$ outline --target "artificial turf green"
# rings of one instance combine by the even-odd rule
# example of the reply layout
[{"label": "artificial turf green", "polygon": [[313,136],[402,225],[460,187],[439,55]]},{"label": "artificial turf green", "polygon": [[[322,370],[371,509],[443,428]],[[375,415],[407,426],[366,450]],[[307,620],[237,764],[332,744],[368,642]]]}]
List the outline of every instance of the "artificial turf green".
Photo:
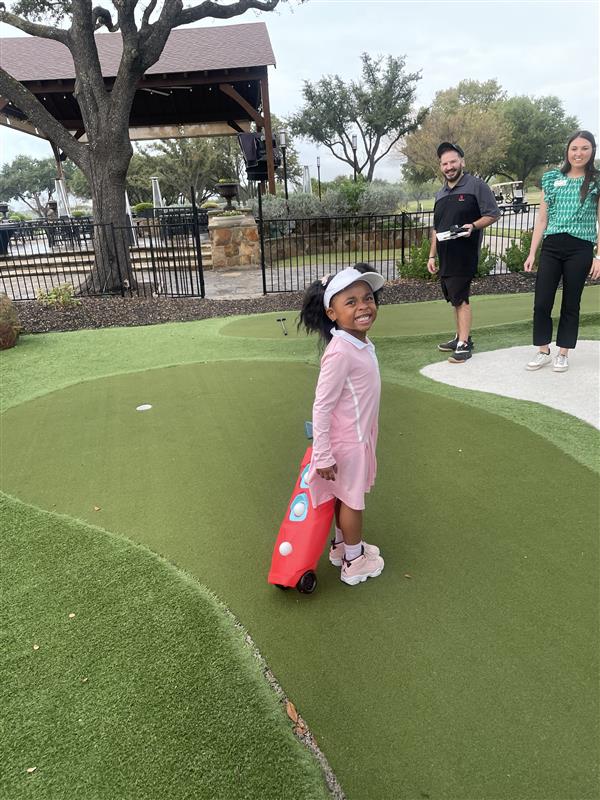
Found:
[{"label": "artificial turf green", "polygon": [[[406,336],[414,337],[426,334],[443,334],[449,332],[452,325],[452,310],[438,301],[427,302],[381,306],[373,333],[376,338]],[[474,313],[474,329],[478,331],[483,328],[531,320],[533,307],[533,294],[524,293],[509,296],[503,295],[476,296],[472,298]],[[297,331],[297,312],[276,312],[248,317],[236,317],[221,328],[221,335],[277,339],[284,334],[279,318],[285,317],[288,337],[304,337],[303,333]],[[590,286],[585,289],[581,303],[581,315],[600,314],[600,286]],[[555,304],[555,314],[558,315],[562,294],[559,290]]]},{"label": "artificial turf green", "polygon": [[[5,488],[34,503],[92,521],[136,539],[191,572],[219,595],[249,630],[280,681],[306,717],[350,798],[422,798],[512,800],[581,800],[597,796],[598,516],[596,475],[526,428],[440,394],[386,382],[382,401],[380,475],[367,509],[367,532],[372,530],[387,559],[383,577],[354,590],[342,586],[329,564],[321,564],[319,591],[310,598],[278,592],[264,582],[273,542],[303,448],[301,425],[309,415],[316,370],[291,361],[306,354],[279,342],[279,351],[288,361],[225,362],[180,366],[82,383],[13,408],[3,416]],[[403,347],[390,340],[379,352],[384,373],[402,383],[415,364],[402,362]],[[146,330],[148,351],[165,359],[168,349],[159,328]],[[133,355],[138,334],[135,330],[119,333]],[[224,338],[216,339],[211,353],[234,353]],[[202,326],[178,326],[181,343]],[[209,337],[199,338],[205,357],[211,351]],[[150,412],[134,412],[143,401],[154,405]],[[411,343],[422,358],[428,342]],[[246,340],[246,356],[258,355]]]},{"label": "artificial turf green", "polygon": [[244,635],[211,594],[193,579],[139,546],[106,531],[27,506],[12,498],[0,496],[2,520],[2,746],[0,794],[10,800],[21,798],[128,800],[135,798],[229,800],[233,798],[325,798],[328,794],[316,763],[292,736],[290,725],[244,641]]}]

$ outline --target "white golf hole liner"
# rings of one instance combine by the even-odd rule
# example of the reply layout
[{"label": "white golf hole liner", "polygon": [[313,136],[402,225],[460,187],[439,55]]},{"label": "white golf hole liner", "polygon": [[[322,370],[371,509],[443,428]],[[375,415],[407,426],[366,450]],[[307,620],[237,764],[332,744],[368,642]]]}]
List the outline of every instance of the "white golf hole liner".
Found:
[{"label": "white golf hole liner", "polygon": [[142,404],[136,407],[137,412],[138,411],[146,411],[151,409],[153,405],[149,404]]}]

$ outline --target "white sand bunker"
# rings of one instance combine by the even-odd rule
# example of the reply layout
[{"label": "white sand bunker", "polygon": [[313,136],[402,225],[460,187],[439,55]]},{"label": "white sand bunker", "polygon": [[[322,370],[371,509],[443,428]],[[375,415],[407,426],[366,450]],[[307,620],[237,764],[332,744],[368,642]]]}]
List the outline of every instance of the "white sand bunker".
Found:
[{"label": "white sand bunker", "polygon": [[[475,348],[473,358],[464,364],[452,364],[445,360],[428,365],[421,370],[422,374],[436,381],[462,388],[492,393],[508,397],[532,401],[543,404],[575,416],[600,429],[600,341],[579,341],[576,348],[569,353],[569,371],[562,373],[554,372],[551,364],[536,371],[527,371],[524,366],[535,354],[536,350],[531,346],[513,347],[478,354]],[[559,352],[553,343],[551,347],[553,356]]]}]

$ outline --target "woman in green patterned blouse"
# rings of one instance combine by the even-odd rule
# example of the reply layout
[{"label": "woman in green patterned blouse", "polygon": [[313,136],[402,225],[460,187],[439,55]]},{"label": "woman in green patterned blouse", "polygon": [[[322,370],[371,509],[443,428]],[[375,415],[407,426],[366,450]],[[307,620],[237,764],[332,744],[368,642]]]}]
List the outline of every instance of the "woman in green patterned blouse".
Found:
[{"label": "woman in green patterned blouse", "polygon": [[[552,362],[549,345],[552,339],[552,323],[551,314],[558,285],[562,277],[563,294],[556,340],[559,352],[554,361],[553,371],[562,372],[568,370],[568,351],[575,347],[578,333],[580,300],[587,277],[600,279],[599,203],[600,173],[594,166],[596,144],[593,135],[587,131],[578,131],[568,140],[564,164],[561,168],[545,172],[542,178],[543,196],[534,228],[530,251],[523,268],[528,272],[533,269],[536,251],[543,239],[535,290],[533,326],[533,344],[539,347],[538,354],[525,366],[529,370],[536,370]],[[594,257],[594,244],[598,251]]]}]

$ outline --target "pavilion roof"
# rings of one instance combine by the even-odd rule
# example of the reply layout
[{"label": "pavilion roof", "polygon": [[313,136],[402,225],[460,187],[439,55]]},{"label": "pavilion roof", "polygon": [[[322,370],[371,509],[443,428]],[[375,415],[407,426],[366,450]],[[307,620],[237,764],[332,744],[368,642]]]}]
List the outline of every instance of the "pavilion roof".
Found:
[{"label": "pavilion roof", "polygon": [[[176,29],[171,32],[159,61],[147,70],[146,75],[217,71],[275,65],[275,59],[265,22],[256,22],[223,26]],[[62,43],[37,37],[21,36],[0,39],[0,66],[22,83],[64,80],[75,80],[75,71],[70,51]],[[103,78],[116,78],[122,51],[122,38],[119,32],[95,34]]]},{"label": "pavilion roof", "polygon": [[[242,130],[248,130],[262,104],[261,82],[267,81],[268,66],[276,63],[265,22],[257,22],[207,27],[194,27],[172,30],[158,63],[148,69],[139,83],[130,116],[130,135],[132,139],[150,139],[186,136],[205,136],[230,134]],[[0,38],[0,66],[29,89],[57,120],[85,141],[81,111],[74,95],[75,71],[71,53],[62,43],[37,37],[21,37]],[[118,33],[95,34],[102,72],[106,86],[111,87],[117,74],[122,51],[122,36]],[[44,138],[18,108],[0,99],[0,124]]]}]

